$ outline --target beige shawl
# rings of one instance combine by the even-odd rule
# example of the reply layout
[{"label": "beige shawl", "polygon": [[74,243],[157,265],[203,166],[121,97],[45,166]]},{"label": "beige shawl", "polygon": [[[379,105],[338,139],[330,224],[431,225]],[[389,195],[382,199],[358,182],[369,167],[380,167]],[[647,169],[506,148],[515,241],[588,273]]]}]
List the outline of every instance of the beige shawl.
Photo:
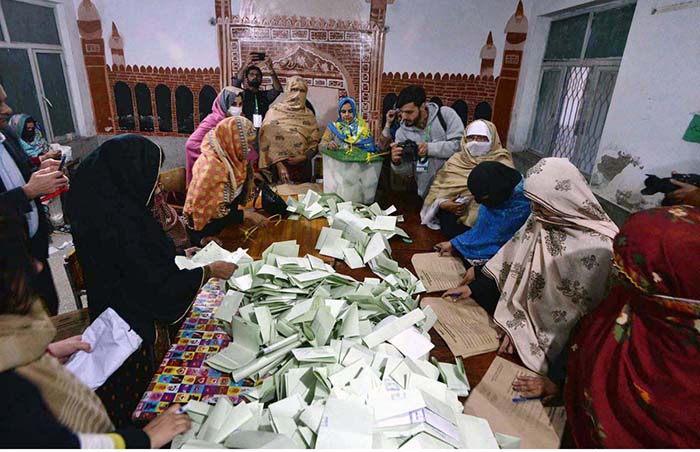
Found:
[{"label": "beige shawl", "polygon": [[485,266],[484,271],[495,279],[501,292],[494,319],[510,336],[524,364],[533,371],[545,373],[550,362],[555,359],[566,345],[571,330],[578,320],[600,302],[611,266],[613,240],[619,229],[603,211],[583,176],[566,158],[545,158],[528,171],[524,186],[526,196],[552,213],[546,217],[533,213],[525,224]]},{"label": "beige shawl", "polygon": [[38,300],[33,304],[29,313],[25,315],[0,314],[0,371],[12,370],[36,386],[44,401],[59,423],[77,433],[105,433],[114,431],[114,427],[100,399],[87,387],[54,358],[45,354],[46,348],[56,334],[55,328]]},{"label": "beige shawl", "polygon": [[500,138],[494,124],[484,120],[478,120],[484,122],[491,132],[492,140],[491,150],[485,155],[478,157],[473,157],[467,149],[467,143],[466,128],[460,144],[461,152],[457,152],[445,163],[436,176],[424,201],[424,208],[430,206],[439,199],[451,200],[457,197],[470,197],[466,213],[460,218],[460,222],[471,227],[476,223],[479,206],[473,199],[466,184],[471,170],[480,163],[488,161],[497,161],[514,169],[514,164],[510,152],[502,146]]},{"label": "beige shawl", "polygon": [[260,152],[258,165],[262,170],[291,157],[302,156],[315,149],[320,140],[320,133],[315,116],[305,105],[308,89],[306,82],[299,75],[289,78],[285,91],[285,99],[279,103],[272,105],[265,116],[260,132]]}]

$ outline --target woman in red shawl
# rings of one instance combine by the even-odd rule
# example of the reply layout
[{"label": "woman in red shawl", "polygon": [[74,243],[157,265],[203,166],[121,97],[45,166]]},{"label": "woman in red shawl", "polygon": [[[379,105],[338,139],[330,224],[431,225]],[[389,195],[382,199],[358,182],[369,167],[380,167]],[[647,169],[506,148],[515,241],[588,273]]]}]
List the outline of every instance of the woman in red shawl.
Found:
[{"label": "woman in red shawl", "polygon": [[567,414],[576,445],[581,448],[700,448],[700,264],[700,209],[687,206],[674,206],[639,212],[630,217],[614,241],[615,265],[623,282],[615,286],[607,298],[588,316],[584,318],[570,348],[568,375],[565,391]]}]

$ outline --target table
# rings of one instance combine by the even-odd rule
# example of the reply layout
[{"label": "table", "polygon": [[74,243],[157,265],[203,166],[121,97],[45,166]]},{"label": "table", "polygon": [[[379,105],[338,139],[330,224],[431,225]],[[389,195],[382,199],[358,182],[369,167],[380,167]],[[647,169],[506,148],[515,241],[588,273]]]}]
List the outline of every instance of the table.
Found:
[{"label": "table", "polygon": [[[247,387],[255,384],[252,380],[237,384],[228,377],[202,363],[207,357],[216,353],[230,342],[228,335],[217,323],[213,316],[215,310],[223,299],[223,281],[212,279],[202,288],[178,333],[175,341],[167,353],[133,414],[134,422],[141,423],[151,419],[164,410],[172,403],[185,403],[190,400],[205,400],[220,395],[228,395],[235,404]],[[287,220],[258,230],[251,241],[243,242],[243,233],[240,227],[227,228],[220,236],[226,249],[233,250],[239,247],[249,248],[249,255],[258,260],[266,248],[273,242],[296,239],[300,245],[300,255],[311,254],[329,260],[327,256],[320,256],[314,247],[322,226],[328,226],[325,218],[310,221],[300,217],[299,221]],[[410,236],[412,240],[409,244],[397,238],[391,240],[392,256],[399,264],[415,273],[411,260],[412,254],[431,251],[434,244],[444,240],[440,232],[431,230],[420,225],[420,211],[421,201],[416,194],[379,192],[376,200],[383,208],[394,204],[406,220],[400,225]],[[496,356],[494,352],[463,359],[467,376],[472,387],[477,385]],[[431,352],[440,362],[454,362],[454,356],[438,333],[431,329],[430,334],[435,347]],[[352,270],[341,261],[334,264],[337,271],[361,281],[366,277],[376,277],[368,267]],[[517,362],[513,357],[505,357]]]}]

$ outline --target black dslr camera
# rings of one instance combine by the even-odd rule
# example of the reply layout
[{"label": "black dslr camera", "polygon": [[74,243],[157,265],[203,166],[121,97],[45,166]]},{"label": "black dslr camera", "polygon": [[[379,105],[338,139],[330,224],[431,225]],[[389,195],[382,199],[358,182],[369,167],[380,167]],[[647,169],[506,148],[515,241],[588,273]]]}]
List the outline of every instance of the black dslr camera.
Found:
[{"label": "black dslr camera", "polygon": [[427,160],[427,156],[419,158],[418,155],[418,144],[412,140],[406,140],[397,144],[403,149],[402,160],[412,162],[416,160],[423,163]]},{"label": "black dslr camera", "polygon": [[661,178],[655,175],[651,175],[647,174],[647,177],[644,182],[645,188],[641,190],[641,193],[645,195],[652,195],[658,193],[662,193],[667,194],[681,188],[672,183],[670,179],[700,187],[700,175],[696,174],[676,174],[671,177]]}]

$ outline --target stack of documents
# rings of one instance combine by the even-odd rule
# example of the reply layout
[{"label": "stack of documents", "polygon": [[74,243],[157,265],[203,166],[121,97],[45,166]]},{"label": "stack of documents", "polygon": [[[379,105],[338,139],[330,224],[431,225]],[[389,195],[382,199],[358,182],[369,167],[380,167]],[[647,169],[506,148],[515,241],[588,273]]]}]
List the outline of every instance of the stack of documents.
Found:
[{"label": "stack of documents", "polygon": [[[230,374],[236,382],[248,379],[257,385],[244,388],[241,394],[246,401],[234,407],[226,397],[217,398],[215,406],[193,401],[187,411],[193,421],[193,429],[173,441],[173,447],[192,448],[400,448],[498,448],[496,437],[485,420],[463,414],[463,406],[457,397],[469,395],[470,387],[461,360],[451,363],[429,362],[428,355],[433,346],[428,333],[438,318],[430,307],[418,308],[419,280],[406,270],[398,268],[385,250],[372,259],[384,279],[368,278],[361,282],[340,273],[314,256],[299,257],[296,241],[274,243],[264,252],[261,260],[242,264],[228,282],[230,287],[215,316],[234,338],[229,346],[206,360],[207,365]],[[318,242],[323,247],[340,235],[330,228]]]}]

